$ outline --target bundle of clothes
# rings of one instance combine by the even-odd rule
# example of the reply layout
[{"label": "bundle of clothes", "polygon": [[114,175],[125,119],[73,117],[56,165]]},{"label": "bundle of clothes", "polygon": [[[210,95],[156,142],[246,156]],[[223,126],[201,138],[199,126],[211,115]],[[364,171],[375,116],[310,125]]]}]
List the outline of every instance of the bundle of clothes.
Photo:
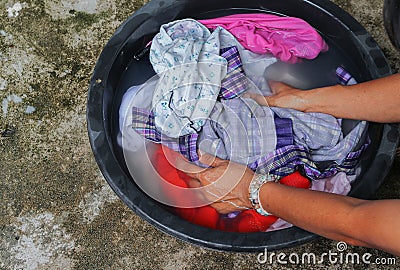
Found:
[{"label": "bundle of clothes", "polygon": [[[284,17],[267,14],[237,14],[219,18],[204,20],[184,19],[171,22],[161,26],[150,45],[150,61],[156,75],[143,84],[132,86],[123,97],[120,109],[120,127],[126,125],[147,140],[160,145],[154,156],[157,172],[167,181],[177,186],[188,187],[189,177],[172,166],[167,160],[162,145],[181,154],[189,161],[204,167],[199,161],[198,150],[206,152],[221,158],[244,164],[257,173],[277,176],[282,184],[346,195],[350,190],[359,158],[368,144],[364,142],[368,122],[361,121],[345,135],[342,130],[342,120],[323,113],[305,113],[291,109],[262,106],[251,99],[242,97],[242,93],[272,94],[264,74],[265,69],[278,61],[295,64],[301,59],[315,59],[320,53],[328,50],[328,46],[314,28],[300,18]],[[220,216],[210,205],[191,209],[175,208],[176,214],[186,220],[206,227],[228,231],[249,232],[281,229],[291,225],[273,216],[263,217],[251,209]],[[355,79],[341,67],[335,71],[339,82],[345,85],[356,84]]]}]

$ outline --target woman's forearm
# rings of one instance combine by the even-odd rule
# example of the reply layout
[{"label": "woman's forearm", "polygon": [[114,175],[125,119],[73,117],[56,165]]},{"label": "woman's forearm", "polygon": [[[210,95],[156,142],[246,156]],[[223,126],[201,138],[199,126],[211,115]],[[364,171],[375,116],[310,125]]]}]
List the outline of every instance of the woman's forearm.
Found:
[{"label": "woman's forearm", "polygon": [[341,196],[301,189],[293,188],[274,183],[267,183],[260,188],[260,199],[262,207],[267,211],[287,221],[304,229],[329,238],[337,240],[343,240],[348,235],[345,232],[348,227],[348,219],[346,216],[352,207],[356,206],[360,201],[354,198]]},{"label": "woman's forearm", "polygon": [[350,86],[337,85],[328,87],[319,88],[308,91],[302,91],[300,95],[303,100],[304,107],[304,111],[309,112],[320,112],[330,114],[338,118],[345,118],[365,120],[376,122],[400,122],[400,108],[399,104],[400,98],[400,74],[395,74],[390,76]]},{"label": "woman's forearm", "polygon": [[260,201],[263,208],[267,211],[295,225],[304,229],[328,238],[340,241],[344,241],[350,244],[372,247],[383,249],[395,254],[400,254],[400,231],[394,228],[400,228],[400,201],[396,200],[388,201],[369,201],[328,193],[294,188],[274,183],[266,183],[260,189]]},{"label": "woman's forearm", "polygon": [[[388,251],[394,254],[400,255],[400,206],[400,200],[368,201],[334,194],[291,187],[273,182],[266,182],[259,188],[259,205],[268,212],[304,229],[331,239],[345,241],[350,244],[373,247]],[[207,190],[203,189],[201,194],[211,201],[216,201],[211,204],[219,213],[228,213],[249,208],[254,206],[249,198],[249,189],[253,180],[258,178],[250,169],[243,165],[218,158],[205,153],[201,153],[199,161],[211,167],[205,169],[186,162],[174,164],[193,178],[190,186],[194,188],[207,187]],[[233,187],[231,181],[236,178],[240,178],[240,182]],[[220,197],[224,199],[224,203],[215,199]],[[182,161],[180,158],[175,161]]]}]

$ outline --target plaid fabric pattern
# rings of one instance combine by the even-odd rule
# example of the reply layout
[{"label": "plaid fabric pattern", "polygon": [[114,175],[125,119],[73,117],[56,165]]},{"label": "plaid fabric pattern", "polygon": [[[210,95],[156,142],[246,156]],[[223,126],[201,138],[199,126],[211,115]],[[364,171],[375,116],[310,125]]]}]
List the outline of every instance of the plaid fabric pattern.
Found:
[{"label": "plaid fabric pattern", "polygon": [[242,64],[239,53],[237,47],[233,46],[233,47],[224,48],[220,50],[221,56],[225,58],[228,63],[227,70],[227,74],[221,82],[221,88],[219,96],[225,99],[230,99],[234,98],[238,96],[249,88],[248,84],[248,80],[244,72]]},{"label": "plaid fabric pattern", "polygon": [[[247,165],[249,168],[259,173],[266,174],[270,174],[280,177],[286,176],[296,171],[300,170],[304,175],[313,180],[322,179],[333,176],[339,172],[343,172],[347,174],[354,174],[356,166],[360,157],[364,150],[368,146],[368,142],[363,145],[358,150],[345,153],[341,162],[332,161],[326,166],[322,168],[320,164],[316,162],[312,155],[316,151],[312,151],[306,146],[296,144],[293,134],[293,130],[299,123],[293,124],[292,119],[274,115],[275,126],[277,139],[276,149],[267,154],[258,153],[256,160]],[[195,162],[199,159],[197,152],[199,137],[197,133],[179,137],[177,139],[164,136],[156,129],[154,122],[154,114],[149,110],[137,108],[132,108],[133,119],[132,126],[139,134],[152,141],[157,143],[161,143],[185,156],[190,161]],[[236,135],[228,139],[236,142],[223,143],[223,137],[229,137],[225,132],[219,121],[212,124],[209,123],[203,126],[202,132],[209,133],[213,136],[212,140],[221,140],[220,145],[216,145],[215,153],[220,157],[232,159],[233,157],[229,155],[233,150],[239,157],[243,150],[231,149],[226,145],[241,145],[243,139],[256,138],[260,135],[252,132],[262,127],[253,127],[254,123],[247,123],[251,126],[245,126],[247,133],[250,132],[250,136],[236,132],[232,132]],[[313,133],[317,128],[321,140],[326,140],[325,136],[331,136],[335,137],[341,130],[332,129],[328,122],[324,123],[318,119],[304,131],[306,136],[308,132]],[[361,122],[343,141],[351,149],[357,143],[366,127],[366,123]],[[240,72],[241,64],[237,62],[239,58],[233,55],[237,52],[234,47],[226,50],[227,54],[232,53],[232,58],[230,62],[231,71],[230,74],[235,71]],[[353,78],[342,68],[337,69],[338,78],[343,84],[348,83]],[[235,112],[240,117],[240,112],[244,107],[238,107],[239,103],[228,99],[223,103],[229,103],[229,108]],[[245,150],[246,154],[249,150],[256,152],[257,146],[257,142],[249,142]],[[234,87],[221,96],[234,97],[238,95]],[[261,123],[255,108],[250,108],[257,125]],[[338,143],[333,139],[331,143],[333,147]],[[320,142],[312,141],[311,143],[316,145]],[[241,84],[237,84],[241,92]],[[229,131],[232,131],[232,127],[228,127]],[[327,133],[331,135],[323,134]]]},{"label": "plaid fabric pattern", "polygon": [[161,134],[155,127],[154,119],[154,115],[150,110],[134,107],[132,107],[132,114],[134,118],[132,122],[132,126],[135,130],[138,133],[142,136],[151,141],[159,143],[161,140]]},{"label": "plaid fabric pattern", "polygon": [[272,111],[282,118],[290,118],[294,124],[293,127],[293,131],[295,135],[294,144],[299,145],[311,150],[316,150],[324,147],[327,149],[335,146],[338,142],[342,133],[341,127],[337,121],[337,119],[330,115],[319,113],[306,113],[292,109],[271,107]]},{"label": "plaid fabric pattern", "polygon": [[293,124],[291,119],[287,118],[282,118],[278,117],[275,113],[274,118],[277,140],[276,147],[277,149],[288,145],[293,145],[294,143],[293,130]]},{"label": "plaid fabric pattern", "polygon": [[132,128],[139,134],[149,140],[157,143],[161,143],[175,151],[180,153],[184,156],[190,161],[195,161],[199,160],[197,152],[197,144],[198,134],[196,133],[191,134],[179,137],[180,138],[172,138],[162,135],[156,128],[154,121],[154,114],[150,110],[134,107],[132,109],[133,120],[132,118]]},{"label": "plaid fabric pattern", "polygon": [[295,145],[290,145],[277,149],[272,153],[263,157],[253,164],[248,165],[250,168],[261,174],[270,174],[280,178],[289,175],[298,170],[302,171],[304,175],[313,180],[324,179],[335,175],[340,172],[343,172],[350,175],[355,174],[355,168],[361,155],[369,143],[365,143],[359,150],[348,153],[345,158],[341,163],[331,162],[328,167],[322,169],[318,167],[317,163],[314,162],[311,157],[308,150],[301,146]]},{"label": "plaid fabric pattern", "polygon": [[350,85],[355,84],[357,83],[355,79],[352,77],[350,73],[346,71],[343,67],[342,68],[341,66],[336,69],[336,73],[339,83],[345,85]]},{"label": "plaid fabric pattern", "polygon": [[[340,162],[335,161],[331,161],[328,166],[322,169],[315,160],[321,158],[315,153],[319,151],[310,151],[306,146],[298,145],[290,145],[278,148],[274,152],[263,157],[252,164],[247,165],[252,169],[259,173],[270,174],[280,177],[286,176],[298,170],[302,171],[304,175],[313,180],[324,179],[335,175],[341,171],[349,175],[355,174],[355,169],[359,159],[363,152],[369,145],[369,138],[357,151],[353,149],[358,143],[364,132],[366,132],[367,122],[362,121],[339,143],[332,141],[333,147],[330,149],[320,149],[321,155],[329,157],[332,160],[340,160]],[[355,79],[343,68],[339,67],[335,72],[340,82],[345,85],[349,85],[357,83]],[[325,126],[320,122],[314,122],[317,129],[322,128],[329,129],[329,125]],[[343,149],[350,150],[345,153],[337,149]],[[319,143],[314,141],[314,146]]]},{"label": "plaid fabric pattern", "polygon": [[[276,146],[271,144],[270,140],[273,134],[267,130],[263,130],[268,124],[276,127],[274,131],[277,137],[278,147],[285,146],[293,143],[292,123],[290,119],[283,119],[275,116],[275,126],[271,121],[272,119],[266,116],[262,108],[254,102],[246,104],[240,100],[227,100],[225,105],[215,106],[213,115],[217,115],[222,116],[216,111],[217,107],[221,110],[228,110],[224,116],[231,114],[235,114],[234,120],[232,118],[227,122],[220,119],[215,119],[215,121],[207,121],[200,134],[195,133],[175,138],[171,138],[160,133],[156,128],[154,121],[154,114],[150,110],[134,107],[132,109],[132,128],[139,134],[147,139],[156,143],[160,143],[182,154],[190,161],[197,161],[199,158],[197,152],[197,146],[200,138],[201,143],[206,139],[213,142],[215,150],[214,153],[222,158],[228,158],[237,162],[243,162],[250,157],[250,163],[264,155],[264,150],[269,149],[273,150]],[[253,114],[251,121],[241,121],[249,112]]]},{"label": "plaid fabric pattern", "polygon": [[[293,120],[294,144],[302,146],[310,152],[313,162],[335,161],[340,163],[346,158],[346,154],[352,151],[356,145],[358,145],[360,140],[367,131],[368,123],[365,121],[360,121],[344,138],[342,130],[341,122],[337,119],[330,115],[319,113],[305,113],[300,111],[289,109],[272,107],[271,109],[279,116],[283,118],[289,118]],[[342,84],[351,84],[356,83],[355,79],[343,68],[339,66],[336,70],[337,77]]]},{"label": "plaid fabric pattern", "polygon": [[[190,161],[197,161],[199,158],[197,152],[197,146],[198,134],[196,133],[190,134],[174,139],[161,134],[156,128],[153,112],[145,109],[137,108],[132,108],[132,126],[139,134],[152,141],[157,143],[161,143],[185,156]],[[228,62],[227,69],[227,74],[221,83],[220,96],[224,99],[233,99],[248,89],[248,81],[246,76],[245,76],[240,57],[237,47],[233,46],[231,47],[220,49],[221,56],[225,58]],[[290,136],[290,134],[286,134],[288,130],[281,127],[279,134],[285,133],[285,136]],[[256,150],[255,142],[253,143],[251,147]],[[204,125],[202,129],[206,129]]]},{"label": "plaid fabric pattern", "polygon": [[[184,156],[190,161],[198,161],[199,157],[197,153],[197,148],[198,134],[196,133],[194,134],[187,135],[185,136],[181,136],[179,139],[178,146],[176,146],[180,149],[178,150],[175,149],[176,143],[174,142],[170,142],[166,144],[165,145],[174,150],[180,153]],[[164,143],[164,141],[161,142]]]},{"label": "plaid fabric pattern", "polygon": [[242,62],[240,56],[240,55],[236,46],[231,46],[233,47],[229,47],[220,49],[220,55],[226,59],[228,63],[227,67],[227,71],[228,73],[234,71],[232,70],[240,69],[241,73],[244,73],[244,71],[242,67]]},{"label": "plaid fabric pattern", "polygon": [[213,111],[210,115],[210,119],[206,122],[200,134],[200,148],[204,151],[238,163],[245,164],[253,162],[262,156],[273,151],[276,147],[276,131],[274,121],[274,115],[268,107],[262,107],[253,100],[249,99],[234,98],[236,99],[222,100],[215,105]]}]

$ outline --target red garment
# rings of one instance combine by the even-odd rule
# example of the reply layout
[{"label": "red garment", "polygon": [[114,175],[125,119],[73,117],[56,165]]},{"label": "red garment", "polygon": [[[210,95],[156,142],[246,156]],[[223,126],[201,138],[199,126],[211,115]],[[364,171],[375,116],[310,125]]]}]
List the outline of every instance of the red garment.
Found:
[{"label": "red garment", "polygon": [[[224,215],[220,215],[215,209],[210,206],[202,206],[204,207],[190,208],[174,208],[174,213],[183,219],[195,224],[206,227],[225,231],[238,232],[259,232],[266,231],[278,218],[274,216],[263,216],[259,214],[254,210],[246,210],[241,212],[234,218],[229,218]],[[162,149],[160,145],[154,156],[156,170],[163,179],[177,186],[184,187],[188,187],[187,183],[190,179],[190,177],[172,166],[165,157],[164,151],[168,151],[167,148]],[[310,181],[298,172],[292,174],[281,179],[279,183],[286,185],[301,188],[310,188]],[[179,203],[179,198],[174,197],[171,195],[175,201]]]}]

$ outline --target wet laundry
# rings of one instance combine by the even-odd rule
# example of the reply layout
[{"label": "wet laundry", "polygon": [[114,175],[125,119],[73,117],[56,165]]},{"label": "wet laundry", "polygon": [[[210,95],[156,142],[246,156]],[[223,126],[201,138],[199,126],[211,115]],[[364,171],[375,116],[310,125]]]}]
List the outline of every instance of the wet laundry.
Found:
[{"label": "wet laundry", "polygon": [[[249,50],[239,38],[223,27],[210,24],[206,26],[215,30],[210,31],[193,19],[184,19],[164,25],[153,40],[150,52],[150,60],[157,75],[141,86],[134,86],[128,90],[122,101],[120,111],[120,125],[122,132],[131,133],[133,128],[140,137],[157,143],[161,143],[178,152],[199,165],[197,153],[199,149],[223,158],[239,162],[260,173],[273,174],[279,177],[284,177],[299,171],[310,179],[330,179],[338,175],[354,175],[356,166],[361,155],[369,143],[364,143],[367,122],[359,122],[349,133],[343,133],[341,120],[325,114],[300,112],[293,110],[261,106],[250,99],[242,98],[241,94],[247,91],[267,94],[271,94],[269,89],[259,89],[259,80],[264,79],[264,70],[278,60],[275,56],[291,61],[299,59],[301,53],[307,52],[306,47],[314,42],[319,45],[311,45],[319,51],[304,57],[315,57],[318,53],[327,49],[323,40],[318,38],[295,41],[307,43],[302,47],[296,43],[297,52],[288,56],[292,51],[272,54],[271,50],[265,50],[262,55]],[[341,84],[352,84],[357,82],[342,68],[338,68],[336,74]],[[345,182],[333,181],[338,185],[334,192],[341,192],[349,187]],[[294,39],[294,35],[285,35]],[[203,65],[212,65],[208,69]]]},{"label": "wet laundry", "polygon": [[328,50],[328,46],[315,29],[303,20],[293,17],[283,17],[275,15],[258,13],[260,14],[250,13],[252,14],[236,14],[218,18],[203,20],[198,20],[203,24],[209,28],[214,29],[218,27],[222,27],[232,33],[245,48],[253,52],[261,54],[269,53],[281,60],[281,61],[293,63],[300,59],[313,59],[319,55],[319,53]]},{"label": "wet laundry", "polygon": [[160,131],[171,137],[177,137],[199,131],[213,108],[220,90],[221,80],[225,77],[227,62],[220,54],[220,43],[219,34],[220,28],[212,33],[203,25],[193,20],[188,20],[177,21],[161,26],[160,31],[154,38],[150,50],[150,60],[153,67],[160,78],[154,91],[152,107],[155,115],[155,124]]},{"label": "wet laundry", "polygon": [[[207,109],[207,118],[202,119],[200,131],[187,133],[175,138],[157,127],[157,110],[151,110],[132,108],[133,119],[132,126],[142,135],[155,142],[160,142],[183,154],[191,161],[197,161],[198,157],[196,151],[200,149],[224,159],[228,159],[248,166],[259,173],[267,173],[285,176],[294,172],[298,167],[302,167],[306,175],[312,179],[319,179],[331,176],[342,171],[351,174],[362,151],[352,152],[365,129],[366,123],[362,122],[344,138],[339,120],[329,115],[318,113],[305,113],[289,109],[272,108],[259,105],[252,100],[240,98],[240,94],[246,91],[258,91],[257,87],[246,76],[246,71],[241,61],[241,52],[247,51],[239,45],[225,48],[226,44],[231,45],[236,40],[220,28],[222,38],[213,41],[220,46],[219,53],[227,64],[227,72],[219,84],[219,93],[215,94],[216,98],[212,101],[213,107]],[[286,134],[279,134],[280,143],[277,144],[278,138],[275,124],[275,120],[288,123]],[[190,29],[186,24],[193,25],[194,20],[182,20],[164,27],[167,29],[179,26],[179,29]],[[157,47],[157,42],[152,42],[153,54],[164,55],[163,47]],[[335,161],[325,168],[321,169],[315,161]],[[190,95],[203,89],[185,89],[185,101]],[[209,97],[202,98],[195,94],[194,102],[210,101]],[[169,95],[181,94],[179,90],[172,89]],[[285,145],[281,142],[283,137],[288,138]],[[160,77],[156,89],[160,82],[166,77]],[[187,36],[183,35],[187,44]],[[182,105],[187,104],[182,101]]]},{"label": "wet laundry", "polygon": [[[218,26],[212,33],[203,25],[197,21],[190,19],[183,19],[161,26],[160,31],[154,38],[150,50],[150,61],[154,69],[160,78],[154,90],[152,101],[152,109],[154,113],[156,127],[164,134],[170,137],[177,137],[199,131],[209,116],[220,92],[221,83],[224,79],[232,82],[226,77],[228,60],[223,57],[225,48],[236,47],[239,52],[245,50],[232,34]],[[277,60],[272,57],[262,57],[252,52],[245,52],[240,55],[250,62],[265,62],[264,68]],[[232,71],[233,74],[240,75],[240,71]],[[243,79],[238,82],[244,83]]]}]

